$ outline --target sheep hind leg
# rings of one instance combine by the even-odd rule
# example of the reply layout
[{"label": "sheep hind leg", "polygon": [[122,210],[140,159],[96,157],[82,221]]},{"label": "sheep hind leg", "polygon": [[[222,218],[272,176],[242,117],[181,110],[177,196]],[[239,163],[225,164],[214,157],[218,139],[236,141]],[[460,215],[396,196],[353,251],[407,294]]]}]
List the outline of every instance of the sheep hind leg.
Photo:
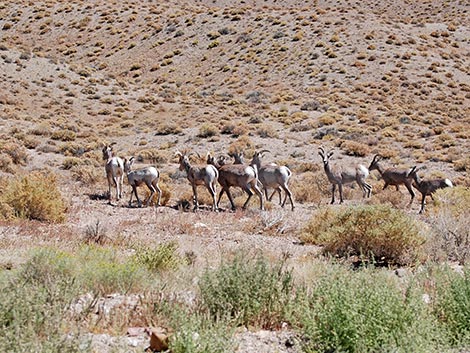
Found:
[{"label": "sheep hind leg", "polygon": [[246,209],[247,206],[250,200],[253,195],[253,193],[250,188],[249,186],[245,186],[244,188],[243,186],[243,190],[248,194],[248,197],[245,202],[242,208],[245,209]]},{"label": "sheep hind leg", "polygon": [[[264,210],[263,195],[262,191],[259,188],[256,183],[251,184],[251,186],[258,196],[260,201],[260,210]],[[250,188],[248,184],[247,187],[251,194],[245,203],[244,208],[248,203],[253,193]]]},{"label": "sheep hind leg", "polygon": [[156,190],[154,186],[152,185],[154,184],[147,184],[147,186],[149,189],[150,190],[150,194],[146,202],[146,207],[148,207],[152,199],[156,192]]},{"label": "sheep hind leg", "polygon": [[207,188],[208,190],[211,195],[213,203],[212,204],[212,211],[216,211],[218,210],[216,202],[216,185],[212,183],[209,183],[207,186]]},{"label": "sheep hind leg", "polygon": [[292,193],[287,186],[288,185],[286,185],[282,186],[283,191],[284,189],[285,195],[284,200],[281,206],[284,207],[288,196],[291,204],[291,209],[293,212],[295,207],[294,205],[292,195]]},{"label": "sheep hind leg", "polygon": [[156,207],[161,206],[161,201],[162,191],[157,182],[156,184],[155,182],[154,186],[157,192],[158,193]]}]

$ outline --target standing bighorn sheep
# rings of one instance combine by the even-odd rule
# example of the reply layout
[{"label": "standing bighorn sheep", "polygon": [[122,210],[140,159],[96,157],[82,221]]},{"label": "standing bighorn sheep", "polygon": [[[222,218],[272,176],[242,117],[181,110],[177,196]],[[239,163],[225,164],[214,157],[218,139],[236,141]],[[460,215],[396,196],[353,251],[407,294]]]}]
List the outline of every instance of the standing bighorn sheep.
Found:
[{"label": "standing bighorn sheep", "polygon": [[146,205],[148,207],[151,200],[156,192],[158,192],[158,197],[157,201],[156,206],[160,206],[160,203],[162,192],[158,184],[160,174],[156,168],[152,166],[136,170],[131,170],[132,165],[134,161],[134,157],[132,157],[128,160],[124,159],[124,172],[126,173],[129,185],[131,184],[132,190],[129,202],[130,207],[132,203],[133,193],[137,200],[139,208],[142,204],[138,196],[137,187],[143,184],[147,185],[151,193],[147,200]]},{"label": "standing bighorn sheep", "polygon": [[[259,152],[255,152],[249,165],[256,166],[258,173],[258,178],[262,185],[265,192],[266,199],[271,200],[275,192],[278,192],[279,196],[279,203],[284,207],[288,196],[293,210],[294,210],[294,205],[291,191],[288,186],[289,180],[292,175],[292,173],[288,167],[284,166],[279,166],[275,164],[271,164],[261,165],[261,159],[264,153],[270,151],[264,150]],[[285,193],[284,201],[281,204],[281,188]],[[274,191],[268,199],[268,188],[274,188]]]},{"label": "standing bighorn sheep", "polygon": [[419,213],[423,213],[425,209],[425,200],[426,196],[430,196],[433,201],[434,199],[432,194],[439,189],[450,187],[454,187],[452,183],[449,179],[445,178],[433,179],[427,180],[423,180],[418,176],[417,171],[424,168],[422,167],[415,170],[413,174],[414,184],[415,188],[420,192],[422,196],[421,203],[421,207]]},{"label": "standing bighorn sheep", "polygon": [[208,155],[208,162],[212,164],[218,168],[219,174],[218,181],[222,188],[217,202],[217,206],[219,205],[221,198],[225,192],[231,204],[232,210],[236,209],[232,196],[230,192],[230,187],[239,187],[247,193],[248,197],[243,206],[245,210],[253,194],[253,190],[258,195],[260,202],[260,209],[264,211],[263,196],[261,191],[257,185],[258,181],[258,174],[256,169],[251,166],[243,164],[225,164],[225,159],[221,159],[217,163],[214,158]]},{"label": "standing bighorn sheep", "polygon": [[112,195],[111,191],[113,184],[116,189],[116,200],[118,200],[122,197],[122,193],[124,173],[124,164],[123,160],[119,157],[113,155],[112,145],[105,145],[102,150],[103,156],[103,160],[107,160],[106,161],[105,169],[108,182],[108,189],[109,199],[108,203],[111,204],[112,199]]},{"label": "standing bighorn sheep", "polygon": [[405,185],[411,196],[410,204],[414,201],[415,194],[412,188],[412,182],[415,174],[417,173],[416,166],[410,169],[404,169],[390,168],[385,170],[379,162],[383,158],[379,155],[375,155],[369,167],[369,171],[377,170],[380,174],[385,183],[383,189],[387,188],[390,184],[396,186],[396,190],[399,191],[399,185]]},{"label": "standing bighorn sheep", "polygon": [[194,210],[197,210],[199,206],[198,202],[197,191],[197,185],[205,185],[212,197],[213,202],[212,205],[212,210],[215,211],[218,209],[218,205],[216,202],[216,183],[219,176],[219,172],[215,166],[210,164],[206,165],[191,166],[189,159],[189,155],[177,151],[176,154],[179,158],[180,169],[181,171],[185,170],[189,181],[192,187],[193,191],[193,196]]},{"label": "standing bighorn sheep", "polygon": [[357,183],[363,191],[363,197],[370,197],[372,188],[365,180],[369,174],[369,170],[364,166],[360,164],[356,165],[354,169],[341,167],[336,166],[332,168],[330,164],[330,158],[334,152],[332,151],[326,152],[323,147],[320,147],[318,152],[322,159],[325,172],[329,181],[332,185],[332,195],[331,204],[335,203],[335,194],[336,186],[338,186],[340,199],[340,203],[343,203],[343,185],[356,181]]}]

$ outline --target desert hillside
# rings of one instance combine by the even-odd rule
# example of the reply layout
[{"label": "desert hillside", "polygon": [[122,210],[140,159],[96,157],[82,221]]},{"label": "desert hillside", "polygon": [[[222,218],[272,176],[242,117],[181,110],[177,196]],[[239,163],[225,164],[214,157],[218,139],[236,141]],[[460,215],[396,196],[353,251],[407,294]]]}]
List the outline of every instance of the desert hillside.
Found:
[{"label": "desert hillside", "polygon": [[[470,5],[464,0],[364,0],[332,1],[283,0],[55,1],[6,1],[0,3],[0,264],[4,278],[23,267],[38,249],[59,249],[61,259],[77,256],[93,265],[92,256],[83,254],[85,246],[96,257],[113,254],[121,265],[145,248],[177,253],[186,265],[123,284],[120,277],[97,280],[75,299],[80,306],[93,294],[112,307],[112,317],[99,312],[73,314],[78,324],[60,328],[59,337],[77,327],[93,342],[91,351],[122,351],[119,344],[138,352],[147,342],[145,331],[139,331],[137,343],[122,341],[128,327],[166,326],[167,321],[155,317],[155,297],[195,306],[201,272],[241,252],[262,254],[270,261],[284,260],[302,285],[321,273],[331,273],[339,257],[347,266],[357,263],[357,254],[335,255],[327,260],[322,256],[323,246],[304,235],[325,228],[314,219],[330,220],[331,213],[368,206],[375,211],[396,212],[420,225],[416,228],[434,240],[435,232],[463,236],[459,244],[469,248],[467,194],[470,182]],[[279,207],[276,195],[261,212],[256,194],[246,210],[230,211],[228,198],[221,200],[221,212],[210,212],[210,194],[199,186],[200,212],[191,212],[192,190],[178,163],[177,151],[192,152],[191,163],[203,163],[208,152],[215,156],[241,151],[248,162],[255,151],[266,150],[263,161],[287,165],[293,173],[290,183],[296,209]],[[422,178],[449,178],[458,192],[428,200],[427,212],[419,215],[421,194],[408,206],[410,196],[404,187],[381,190],[384,184],[377,171],[371,171],[372,198],[363,199],[359,186],[345,187],[345,206],[328,206],[332,193],[318,152],[320,147],[334,151],[331,162],[335,166],[369,165],[375,155],[380,154],[386,167],[409,168],[417,165]],[[122,158],[136,157],[136,167],[157,166],[163,193],[161,207],[128,206],[131,189],[125,182],[123,199],[108,205],[108,187],[101,150],[108,143]],[[302,352],[296,320],[273,318],[243,324],[234,328],[238,352]],[[429,261],[464,264],[470,251],[449,249],[449,237],[425,249]],[[15,208],[37,193],[36,203],[51,199],[59,218],[29,217]],[[236,190],[235,202],[240,208],[247,196]],[[129,311],[128,301],[133,302],[138,295],[142,302]],[[452,217],[441,212],[459,208]],[[366,228],[382,222],[381,216],[374,220]],[[142,186],[141,197],[149,195]],[[463,197],[461,204],[452,197]],[[46,186],[34,184],[46,180]]]}]

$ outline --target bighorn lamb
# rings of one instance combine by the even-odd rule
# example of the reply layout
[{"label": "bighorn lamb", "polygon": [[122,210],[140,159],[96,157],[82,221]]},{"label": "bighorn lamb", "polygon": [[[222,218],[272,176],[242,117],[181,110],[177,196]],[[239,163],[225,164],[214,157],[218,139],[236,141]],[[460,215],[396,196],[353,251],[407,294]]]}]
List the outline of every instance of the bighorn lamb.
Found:
[{"label": "bighorn lamb", "polygon": [[230,192],[230,187],[239,187],[247,193],[248,197],[243,206],[245,210],[253,194],[253,190],[258,195],[260,202],[260,209],[264,210],[263,196],[261,191],[257,185],[258,181],[258,174],[256,169],[251,166],[243,164],[224,164],[226,160],[221,159],[217,162],[209,154],[208,158],[208,162],[212,164],[218,168],[219,174],[218,181],[222,188],[217,203],[217,207],[225,191],[230,202],[232,210],[236,209],[232,196]]},{"label": "bighorn lamb", "polygon": [[[256,166],[258,173],[258,178],[264,189],[266,198],[270,201],[276,191],[279,193],[279,203],[284,207],[288,196],[289,198],[292,211],[294,210],[294,205],[292,195],[288,185],[292,173],[288,167],[284,166],[279,166],[275,164],[271,164],[261,165],[261,159],[265,152],[269,152],[267,149],[254,153],[253,157],[250,163],[251,166]],[[281,204],[281,188],[285,193],[284,201]],[[268,188],[274,188],[274,191],[268,199]]]},{"label": "bighorn lamb", "polygon": [[105,145],[102,150],[103,156],[103,160],[106,160],[105,169],[108,182],[108,189],[109,199],[108,203],[111,204],[112,198],[111,190],[113,186],[113,184],[116,189],[116,200],[118,200],[122,197],[122,193],[124,173],[124,164],[123,160],[119,157],[113,155],[112,145]]},{"label": "bighorn lamb", "polygon": [[364,166],[360,164],[356,165],[354,168],[346,168],[342,166],[336,166],[332,168],[330,164],[330,158],[334,152],[332,151],[326,152],[323,147],[320,147],[318,152],[322,159],[325,172],[329,181],[332,185],[332,197],[331,204],[335,203],[335,194],[336,186],[338,186],[340,199],[340,203],[343,203],[343,185],[356,181],[357,183],[363,191],[363,197],[370,197],[372,188],[369,184],[365,181],[369,174],[369,170]]},{"label": "bighorn lamb", "polygon": [[219,176],[219,172],[215,166],[210,164],[206,165],[200,165],[192,166],[190,163],[188,154],[177,151],[176,154],[179,158],[180,169],[181,171],[185,170],[189,181],[192,187],[193,191],[193,196],[194,210],[197,210],[199,207],[197,193],[197,185],[205,185],[212,197],[213,202],[212,205],[212,210],[215,211],[218,209],[218,205],[216,202],[216,183]]},{"label": "bighorn lamb", "polygon": [[373,159],[369,167],[369,171],[377,170],[380,174],[385,183],[383,189],[384,190],[390,185],[395,185],[398,192],[399,188],[399,185],[405,185],[411,196],[410,204],[414,201],[415,194],[412,188],[412,183],[414,175],[416,172],[416,166],[410,169],[404,169],[390,168],[385,170],[379,162],[383,158],[378,154],[373,157]]},{"label": "bighorn lamb", "polygon": [[136,198],[138,203],[138,207],[141,207],[142,204],[138,196],[137,187],[143,184],[147,185],[147,186],[150,191],[150,195],[147,200],[146,205],[148,207],[151,200],[156,192],[158,192],[158,197],[157,201],[156,206],[160,206],[160,203],[162,192],[158,184],[160,173],[156,168],[152,166],[136,170],[131,170],[134,160],[134,157],[132,157],[128,160],[124,159],[124,172],[126,173],[129,185],[131,184],[132,190],[129,202],[130,207],[132,203],[133,193]]},{"label": "bighorn lamb", "polygon": [[450,187],[454,187],[452,183],[449,179],[445,178],[423,180],[418,176],[417,171],[424,168],[418,168],[413,174],[414,184],[415,188],[420,192],[422,196],[421,203],[421,207],[419,213],[423,213],[425,209],[425,198],[429,195],[434,201],[433,195],[431,195],[439,189]]}]

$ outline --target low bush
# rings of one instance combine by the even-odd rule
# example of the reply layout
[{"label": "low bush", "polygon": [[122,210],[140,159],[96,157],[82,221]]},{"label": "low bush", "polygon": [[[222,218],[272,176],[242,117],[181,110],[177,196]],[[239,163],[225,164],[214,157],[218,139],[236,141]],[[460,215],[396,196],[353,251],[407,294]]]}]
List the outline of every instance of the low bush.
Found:
[{"label": "low bush", "polygon": [[227,315],[234,320],[236,325],[247,325],[268,328],[278,327],[286,314],[293,297],[293,279],[292,272],[285,268],[285,262],[280,262],[273,265],[269,264],[267,259],[260,256],[250,257],[246,255],[237,255],[231,262],[222,263],[216,270],[206,270],[199,282],[200,295],[202,308],[208,311],[213,318],[223,317]]},{"label": "low bush", "polygon": [[58,189],[55,175],[51,173],[39,172],[33,172],[25,176],[12,179],[7,182],[4,190],[0,198],[1,203],[7,204],[16,218],[22,218],[55,223],[64,221],[66,217],[66,207],[65,202]]},{"label": "low bush", "polygon": [[422,259],[423,244],[425,240],[422,230],[424,225],[400,210],[384,205],[365,205],[363,206],[352,206],[336,208],[330,207],[325,207],[317,211],[305,228],[301,238],[305,242],[323,246],[323,252],[336,256],[345,257],[354,255],[359,256],[362,260],[390,264],[411,264]]}]

